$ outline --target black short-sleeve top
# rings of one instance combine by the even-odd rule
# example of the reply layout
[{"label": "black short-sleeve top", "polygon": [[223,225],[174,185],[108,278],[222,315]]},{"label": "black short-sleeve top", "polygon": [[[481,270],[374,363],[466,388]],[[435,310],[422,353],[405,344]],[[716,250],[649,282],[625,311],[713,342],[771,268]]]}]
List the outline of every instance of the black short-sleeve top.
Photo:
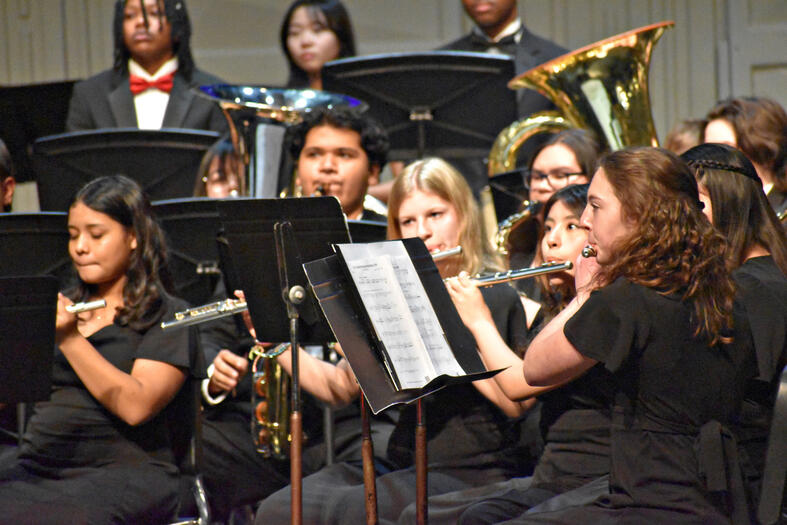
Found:
[{"label": "black short-sleeve top", "polygon": [[609,503],[613,506],[638,506],[675,509],[688,512],[710,507],[699,472],[697,446],[701,428],[712,420],[727,425],[739,409],[746,381],[756,374],[756,366],[747,319],[736,310],[734,321],[733,343],[711,347],[703,338],[695,337],[691,306],[674,295],[663,295],[654,290],[620,278],[609,285],[594,292],[563,328],[570,343],[583,355],[601,362],[612,374],[617,390],[612,429]]},{"label": "black short-sleeve top", "polygon": [[[23,457],[36,460],[42,465],[58,468],[105,465],[115,463],[153,462],[173,463],[173,457],[166,419],[174,414],[170,410],[163,411],[145,423],[132,427],[113,415],[90,394],[59,349],[55,349],[52,390],[50,400],[37,403],[22,450]],[[87,339],[97,351],[119,370],[130,373],[135,359],[147,359],[168,363],[185,371],[188,379],[205,377],[205,365],[193,329],[183,328],[164,331],[160,326],[161,321],[174,318],[174,313],[187,307],[186,302],[164,295],[161,307],[151,326],[141,332],[115,323],[98,330]],[[178,416],[189,417],[187,413]]]}]

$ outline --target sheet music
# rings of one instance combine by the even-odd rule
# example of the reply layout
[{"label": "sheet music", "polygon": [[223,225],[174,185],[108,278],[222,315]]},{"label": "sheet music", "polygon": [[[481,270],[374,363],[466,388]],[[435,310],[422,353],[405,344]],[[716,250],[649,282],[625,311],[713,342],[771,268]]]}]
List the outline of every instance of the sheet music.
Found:
[{"label": "sheet music", "polygon": [[[444,334],[421,281],[413,265],[409,255],[391,257],[390,260],[410,311],[437,375],[463,375],[464,371],[456,360],[447,342]],[[402,243],[398,245],[406,252]]]},{"label": "sheet music", "polygon": [[401,388],[419,388],[427,383],[435,376],[434,369],[428,361],[425,347],[419,336],[418,328],[410,315],[404,295],[397,285],[396,277],[389,261],[384,257],[373,257],[346,261],[348,267],[375,330],[385,347]]},{"label": "sheet music", "polygon": [[339,245],[341,251],[377,333],[387,349],[402,388],[422,387],[437,375],[463,375],[464,371],[456,360],[447,342],[430,301],[405,248],[401,241],[363,244]]}]

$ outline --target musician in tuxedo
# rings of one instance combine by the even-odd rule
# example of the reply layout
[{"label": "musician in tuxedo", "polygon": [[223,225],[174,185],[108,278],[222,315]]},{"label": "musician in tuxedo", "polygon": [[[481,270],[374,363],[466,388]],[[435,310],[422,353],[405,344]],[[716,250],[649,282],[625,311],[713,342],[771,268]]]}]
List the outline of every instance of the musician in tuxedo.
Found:
[{"label": "musician in tuxedo", "polygon": [[[567,50],[553,42],[532,33],[526,28],[518,12],[516,0],[462,0],[463,7],[468,16],[474,21],[475,25],[470,33],[444,46],[443,49],[507,55],[513,57],[517,75],[567,52]],[[517,93],[518,117],[523,118],[535,112],[554,108],[550,101],[535,91],[521,88]]]},{"label": "musician in tuxedo", "polygon": [[217,105],[209,100],[201,98],[191,91],[194,86],[221,83],[221,80],[196,68],[190,49],[191,26],[185,0],[117,0],[113,27],[115,47],[113,68],[75,84],[65,125],[68,131],[104,128],[127,127],[145,129],[176,128],[190,128],[225,132],[228,124]]}]

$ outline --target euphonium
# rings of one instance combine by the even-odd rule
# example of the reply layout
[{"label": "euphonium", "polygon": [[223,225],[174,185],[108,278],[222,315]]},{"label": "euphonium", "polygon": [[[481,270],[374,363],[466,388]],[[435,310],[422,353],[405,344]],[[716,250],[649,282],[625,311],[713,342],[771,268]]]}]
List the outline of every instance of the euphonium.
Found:
[{"label": "euphonium", "polygon": [[658,146],[657,139],[651,113],[648,90],[648,68],[653,47],[667,27],[675,24],[670,21],[647,26],[614,36],[554,59],[521,74],[508,83],[511,89],[528,88],[535,89],[551,100],[559,110],[538,113],[510,125],[499,134],[489,155],[489,175],[514,170],[518,150],[524,142],[535,134],[547,131],[557,131],[574,127],[592,129],[613,151],[628,146]]}]

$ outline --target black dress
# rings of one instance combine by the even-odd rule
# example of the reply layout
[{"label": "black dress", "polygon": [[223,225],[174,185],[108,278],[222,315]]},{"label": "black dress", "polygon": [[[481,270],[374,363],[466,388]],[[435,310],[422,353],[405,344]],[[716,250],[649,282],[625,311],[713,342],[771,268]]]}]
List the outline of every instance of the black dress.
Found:
[{"label": "black dress", "polygon": [[733,272],[751,326],[758,365],[758,376],[748,383],[742,410],[733,427],[744,459],[744,473],[751,500],[751,509],[757,508],[773,405],[780,373],[787,361],[787,279],[771,256],[762,256],[749,259]]},{"label": "black dress", "polygon": [[[181,444],[172,441],[168,420],[176,422],[192,416],[187,407],[176,406],[181,396],[150,420],[137,426],[129,426],[102,406],[86,389],[58,348],[54,357],[52,394],[50,400],[37,403],[17,460],[12,465],[4,465],[0,471],[0,523],[155,523],[172,518],[177,507],[179,482],[173,447]],[[165,296],[157,321],[143,333],[114,323],[88,337],[91,344],[118,369],[130,373],[135,359],[149,359],[171,364],[196,377],[204,377],[204,363],[198,351],[194,331],[186,329],[162,331],[158,321],[172,318],[176,311],[184,309],[185,303]]]},{"label": "black dress", "polygon": [[[612,376],[600,363],[584,375],[560,388],[539,396],[540,426],[544,441],[543,451],[539,457],[532,477],[518,478],[429,498],[429,522],[437,525],[497,523],[517,516],[555,496],[583,486],[609,473],[610,407],[614,397]],[[595,483],[578,494],[563,498],[560,503],[561,507],[581,505],[590,502],[603,493],[606,486]],[[411,504],[398,519],[400,524],[416,523],[416,508]],[[538,328],[535,324],[530,329]]]},{"label": "black dress", "polygon": [[[520,445],[520,421],[509,419],[471,385],[460,385],[444,389],[426,398],[428,459],[429,463],[428,495],[440,494],[504,480],[513,476],[529,474],[532,469],[532,460]],[[365,521],[363,476],[360,464],[341,463],[327,467],[303,480],[303,523],[346,523],[356,525]],[[391,436],[385,460],[378,463],[377,481],[378,514],[381,523],[395,521],[404,508],[415,500],[414,437],[415,416],[413,407],[406,407],[400,411],[398,423]],[[527,333],[525,317],[518,294],[508,284],[481,289],[500,333],[510,346],[522,352]],[[289,523],[290,496],[289,487],[262,501],[255,520],[257,524]]]},{"label": "black dress", "polygon": [[[604,288],[592,293],[589,299],[566,324],[564,332],[571,344],[584,355],[602,363],[614,375],[617,392],[612,415],[609,494],[589,506],[522,517],[510,523],[729,523],[728,509],[721,509],[714,503],[723,496],[741,497],[740,473],[735,457],[735,444],[725,427],[739,410],[745,383],[757,373],[746,317],[736,311],[733,344],[710,347],[703,340],[693,337],[690,306],[674,296],[666,296],[621,278]],[[745,505],[734,499],[737,516],[747,520]]]}]

